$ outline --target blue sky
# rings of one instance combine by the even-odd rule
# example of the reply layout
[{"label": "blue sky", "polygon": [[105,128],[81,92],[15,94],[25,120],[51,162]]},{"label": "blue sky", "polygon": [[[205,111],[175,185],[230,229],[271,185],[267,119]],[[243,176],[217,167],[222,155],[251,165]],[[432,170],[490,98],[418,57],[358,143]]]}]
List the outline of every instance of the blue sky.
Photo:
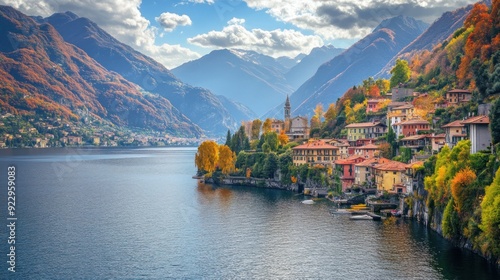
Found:
[{"label": "blue sky", "polygon": [[445,12],[474,3],[474,0],[315,0],[300,1],[266,0],[143,0],[1,0],[0,4],[12,6],[29,15],[49,16],[57,12],[71,11],[80,16],[89,18],[117,39],[150,56],[162,63],[168,68],[172,68],[190,60],[196,59],[214,49],[233,48],[252,50],[275,57],[284,56],[294,57],[300,53],[307,53],[313,48],[328,44],[346,48],[372,31],[382,20],[399,15],[411,16],[426,22],[431,23]]}]

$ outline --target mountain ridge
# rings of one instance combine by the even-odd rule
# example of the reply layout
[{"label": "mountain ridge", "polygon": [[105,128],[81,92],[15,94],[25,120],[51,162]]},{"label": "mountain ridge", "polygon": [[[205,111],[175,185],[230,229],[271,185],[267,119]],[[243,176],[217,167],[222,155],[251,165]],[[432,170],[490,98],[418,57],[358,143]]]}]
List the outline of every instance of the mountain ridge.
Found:
[{"label": "mountain ridge", "polygon": [[202,136],[202,130],[177,110],[167,99],[152,95],[146,95],[139,91],[136,86],[116,73],[108,71],[76,46],[66,43],[53,26],[49,24],[38,24],[31,18],[8,6],[0,6],[0,70],[1,74],[0,89],[0,98],[3,109],[24,114],[34,111],[40,114],[55,114],[76,122],[85,115],[98,120],[105,120],[120,126],[150,128],[174,134],[183,134],[193,136]]}]

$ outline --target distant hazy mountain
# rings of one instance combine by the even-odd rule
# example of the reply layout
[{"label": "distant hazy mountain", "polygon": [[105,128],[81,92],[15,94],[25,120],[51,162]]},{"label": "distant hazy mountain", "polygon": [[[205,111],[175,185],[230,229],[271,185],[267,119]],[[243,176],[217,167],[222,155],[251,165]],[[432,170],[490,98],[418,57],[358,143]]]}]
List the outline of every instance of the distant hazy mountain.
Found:
[{"label": "distant hazy mountain", "polygon": [[[293,114],[311,115],[313,109],[318,103],[322,103],[325,108],[332,102],[336,102],[339,97],[349,88],[362,82],[362,80],[374,75],[380,71],[394,55],[420,35],[425,30],[428,25],[421,21],[416,20],[410,17],[400,16],[385,20],[368,35],[349,48],[341,54],[320,66],[315,74],[290,96]],[[282,103],[265,115],[270,116],[275,115],[282,116]]]},{"label": "distant hazy mountain", "polygon": [[228,111],[233,117],[236,121],[239,126],[243,121],[247,121],[257,119],[258,117],[255,113],[243,104],[239,103],[240,102],[233,101],[226,97],[221,95],[217,96],[222,103],[222,104]]},{"label": "distant hazy mountain", "polygon": [[64,38],[68,42],[77,46],[83,50],[107,69],[118,73],[128,80],[138,85],[147,91],[158,94],[168,99],[177,108],[190,119],[204,129],[213,134],[224,134],[229,129],[235,130],[238,124],[215,95],[206,89],[191,86],[178,79],[161,64],[115,39],[93,22],[86,18],[82,18],[70,12],[55,14],[43,20],[54,26]]},{"label": "distant hazy mountain", "polygon": [[177,110],[165,97],[140,92],[136,85],[128,81],[118,74],[107,70],[76,46],[66,43],[53,26],[46,23],[38,24],[31,18],[10,7],[0,6],[0,106],[2,110],[18,114],[27,114],[35,112],[41,116],[60,117],[76,122],[85,116],[109,121],[118,126],[137,127],[165,131],[172,134],[190,136],[201,136],[202,130]]},{"label": "distant hazy mountain", "polygon": [[393,57],[379,73],[377,73],[376,77],[382,77],[386,78],[390,77],[390,71],[395,64],[395,61],[399,58],[408,59],[416,52],[424,50],[431,50],[436,45],[443,42],[457,30],[462,27],[465,20],[473,5],[469,5],[469,6],[457,9],[457,10],[445,13],[439,18],[423,33],[412,42]]},{"label": "distant hazy mountain", "polygon": [[307,55],[302,53],[296,56],[297,57],[292,58],[285,56],[280,57],[275,60],[279,63],[287,69],[287,71],[295,66],[300,62],[302,58],[306,56]]},{"label": "distant hazy mountain", "polygon": [[296,88],[300,86],[306,81],[313,76],[318,69],[320,65],[332,59],[336,56],[342,53],[346,49],[336,48],[331,45],[327,45],[318,48],[314,48],[310,53],[302,58],[299,63],[291,68],[285,75],[286,78],[289,83]]},{"label": "distant hazy mountain", "polygon": [[173,73],[182,80],[194,85],[203,87],[209,89],[216,94],[225,96],[229,98],[245,105],[260,116],[266,112],[271,108],[282,102],[286,99],[286,95],[292,93],[293,89],[287,82],[283,74],[287,69],[273,58],[252,51],[234,50],[224,49],[213,51],[197,60],[188,62],[172,70]]}]

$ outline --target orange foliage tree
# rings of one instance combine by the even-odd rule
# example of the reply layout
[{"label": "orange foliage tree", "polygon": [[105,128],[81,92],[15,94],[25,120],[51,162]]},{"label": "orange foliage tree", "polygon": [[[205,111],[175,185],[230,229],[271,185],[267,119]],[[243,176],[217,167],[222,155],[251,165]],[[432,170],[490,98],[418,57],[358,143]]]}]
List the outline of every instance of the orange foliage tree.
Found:
[{"label": "orange foliage tree", "polygon": [[215,141],[211,140],[203,141],[198,148],[197,152],[195,156],[195,166],[200,170],[210,173],[216,170],[216,164],[218,163],[219,151],[219,146]]},{"label": "orange foliage tree", "polygon": [[476,174],[469,167],[465,167],[467,168],[461,170],[456,173],[451,182],[451,191],[455,204],[455,209],[460,215],[467,207],[467,200],[470,200],[469,190],[471,186],[476,180]]},{"label": "orange foliage tree", "polygon": [[227,174],[226,175],[235,170],[236,155],[231,150],[227,145],[220,145],[219,147],[218,166],[221,170],[223,174]]}]

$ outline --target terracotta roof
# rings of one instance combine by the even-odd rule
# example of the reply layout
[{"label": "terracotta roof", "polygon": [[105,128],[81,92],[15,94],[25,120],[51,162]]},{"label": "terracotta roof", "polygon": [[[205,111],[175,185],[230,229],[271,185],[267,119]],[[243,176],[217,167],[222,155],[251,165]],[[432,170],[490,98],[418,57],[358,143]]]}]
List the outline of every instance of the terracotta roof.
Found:
[{"label": "terracotta roof", "polygon": [[368,144],[363,146],[355,147],[355,149],[362,149],[366,150],[373,149],[379,149],[378,145],[373,144],[371,143]]},{"label": "terracotta roof", "polygon": [[355,128],[368,127],[372,127],[380,125],[385,126],[386,126],[385,124],[378,122],[367,122],[363,123],[353,123],[346,126],[346,128]]},{"label": "terracotta roof", "polygon": [[360,163],[356,164],[355,165],[355,166],[360,167],[370,167],[373,165],[385,163],[391,160],[382,157],[380,158],[374,158],[368,159]]},{"label": "terracotta roof", "polygon": [[406,168],[407,164],[400,162],[391,160],[385,163],[382,163],[374,166],[375,169],[385,171],[404,171]]},{"label": "terracotta roof", "polygon": [[345,165],[346,164],[351,164],[356,163],[356,162],[358,159],[363,160],[365,160],[365,158],[361,156],[357,155],[353,155],[349,157],[344,159],[339,159],[335,161],[335,164]]},{"label": "terracotta roof", "polygon": [[464,93],[471,94],[471,92],[467,90],[461,89],[454,89],[447,92],[450,93]]},{"label": "terracotta roof", "polygon": [[465,120],[463,120],[463,124],[488,124],[490,123],[489,118],[488,116],[476,116]]},{"label": "terracotta roof", "polygon": [[418,140],[423,139],[429,137],[428,135],[414,135],[406,137],[405,137],[399,140],[404,141]]},{"label": "terracotta roof", "polygon": [[407,124],[429,124],[429,122],[425,120],[421,119],[415,119],[411,120],[408,120],[401,123],[402,124],[406,125]]},{"label": "terracotta roof", "polygon": [[457,120],[442,126],[442,128],[449,127],[464,127],[463,120]]},{"label": "terracotta roof", "polygon": [[325,143],[324,141],[318,140],[319,141],[309,142],[292,148],[292,150],[296,150],[301,149],[301,150],[306,149],[314,150],[315,149],[336,149],[338,150],[339,148],[330,144]]}]

